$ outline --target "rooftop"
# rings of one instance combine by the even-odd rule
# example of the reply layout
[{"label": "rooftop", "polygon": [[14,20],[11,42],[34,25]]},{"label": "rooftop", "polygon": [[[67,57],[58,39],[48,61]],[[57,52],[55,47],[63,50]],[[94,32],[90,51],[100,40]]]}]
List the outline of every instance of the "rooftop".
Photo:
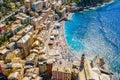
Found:
[{"label": "rooftop", "polygon": [[26,59],[26,60],[30,61],[35,59],[36,54],[33,53],[29,55]]},{"label": "rooftop", "polygon": [[10,41],[16,41],[20,39],[22,37],[19,35],[14,35],[11,39],[10,37]]},{"label": "rooftop", "polygon": [[30,35],[27,34],[19,40],[18,43],[23,43],[23,44],[27,42],[30,38]]},{"label": "rooftop", "polygon": [[26,32],[30,31],[33,27],[32,25],[28,25],[24,30]]},{"label": "rooftop", "polygon": [[0,54],[7,54],[5,53],[9,51],[9,50],[5,48],[6,49],[0,50]]},{"label": "rooftop", "polygon": [[16,18],[20,19],[24,19],[30,17],[28,16],[27,15],[23,13],[20,13],[16,15]]},{"label": "rooftop", "polygon": [[14,44],[15,46],[15,42],[10,42],[12,43],[7,44],[7,48],[11,48]]},{"label": "rooftop", "polygon": [[35,22],[40,20],[44,17],[39,16],[41,17],[33,18],[33,22],[34,20]]},{"label": "rooftop", "polygon": [[69,67],[65,67],[58,65],[54,66],[53,65],[52,71],[57,71],[67,73],[71,73],[71,69]]},{"label": "rooftop", "polygon": [[17,77],[19,74],[19,72],[13,72],[15,73],[11,73],[8,77],[9,79],[13,78],[17,78]]},{"label": "rooftop", "polygon": [[11,29],[12,31],[18,28],[18,26],[22,26],[22,24],[20,23],[16,23],[18,24],[13,23],[11,27]]},{"label": "rooftop", "polygon": [[44,1],[41,0],[39,1],[37,1],[32,4],[37,4]]},{"label": "rooftop", "polygon": [[0,24],[0,28],[2,28],[3,27],[7,25],[5,24]]},{"label": "rooftop", "polygon": [[21,30],[16,34],[19,35],[20,35],[28,33],[32,28],[33,30],[33,26],[32,25],[28,25],[27,27]]},{"label": "rooftop", "polygon": [[30,2],[30,0],[24,0],[24,2]]}]

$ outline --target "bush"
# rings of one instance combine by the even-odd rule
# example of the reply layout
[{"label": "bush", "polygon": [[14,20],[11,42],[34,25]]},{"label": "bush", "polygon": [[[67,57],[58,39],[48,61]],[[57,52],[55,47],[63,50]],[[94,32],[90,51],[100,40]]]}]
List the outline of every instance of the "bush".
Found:
[{"label": "bush", "polygon": [[58,16],[61,17],[62,16],[62,12],[57,12]]}]

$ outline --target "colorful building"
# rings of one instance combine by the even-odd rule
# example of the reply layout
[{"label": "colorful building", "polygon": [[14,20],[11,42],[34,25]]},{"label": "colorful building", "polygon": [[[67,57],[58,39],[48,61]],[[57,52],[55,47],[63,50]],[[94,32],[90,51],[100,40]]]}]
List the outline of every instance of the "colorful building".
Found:
[{"label": "colorful building", "polygon": [[36,1],[38,2],[34,2],[32,5],[32,9],[37,12],[41,11],[43,8],[43,1]]},{"label": "colorful building", "polygon": [[13,51],[14,50],[16,46],[15,47],[15,42],[12,42],[6,45],[7,49],[10,49],[8,50]]},{"label": "colorful building", "polygon": [[23,28],[23,25],[22,25],[20,20],[17,20],[14,22],[13,23],[11,26],[11,31],[13,35],[14,35]]},{"label": "colorful building", "polygon": [[27,15],[23,13],[18,13],[20,14],[16,15],[16,18],[20,20],[21,20],[22,23],[30,23],[30,16],[27,16]]}]

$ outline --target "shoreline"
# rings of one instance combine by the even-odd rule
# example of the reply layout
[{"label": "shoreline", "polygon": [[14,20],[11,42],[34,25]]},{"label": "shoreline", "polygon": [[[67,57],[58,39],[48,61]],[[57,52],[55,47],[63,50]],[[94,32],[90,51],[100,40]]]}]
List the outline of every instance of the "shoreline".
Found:
[{"label": "shoreline", "polygon": [[[104,3],[103,5],[95,7],[95,9],[86,9],[89,10],[95,10],[99,8],[107,6],[115,3],[114,0],[113,0],[108,3]],[[67,42],[66,40],[65,27],[66,27],[64,24],[63,28],[64,26],[64,34],[65,42],[67,45],[69,49],[70,49],[70,47]],[[118,76],[120,75],[118,74],[115,72],[114,72],[110,69],[108,70],[112,71],[115,75],[112,77],[114,78],[114,76]],[[71,20],[73,19],[71,19],[74,13],[70,14],[72,13],[69,14],[68,12],[69,15],[68,16]],[[109,66],[108,62],[105,63],[108,64],[109,68],[108,66],[109,69],[110,65]],[[85,10],[81,11],[79,12],[84,12]],[[105,60],[107,59],[103,56]],[[71,53],[74,55],[74,52]],[[65,24],[65,22],[63,23]],[[72,50],[70,50],[70,51],[71,51]],[[76,57],[76,56],[75,55],[75,57]]]},{"label": "shoreline", "polygon": [[[96,6],[96,7],[94,7],[95,9],[91,9],[91,10],[95,10],[99,8],[101,8],[108,5],[113,3],[115,0],[112,0],[108,2],[104,2],[103,4],[100,5],[100,6]],[[92,7],[91,8],[92,8]],[[90,10],[90,9],[89,10]]]},{"label": "shoreline", "polygon": [[[108,5],[115,2],[115,0],[110,0],[112,1],[104,2],[103,3],[103,4],[98,3],[95,7],[89,6],[84,7],[78,6],[80,7],[74,6],[77,7],[73,9],[73,11],[71,11],[72,13],[81,12],[92,10],[96,10],[97,9]],[[78,9],[77,10],[77,8],[78,8]],[[76,10],[74,10],[74,9],[75,9]]]},{"label": "shoreline", "polygon": [[[64,38],[63,36],[64,41],[67,46],[68,51],[70,51],[70,52],[74,57],[79,58],[74,54],[75,53],[71,51],[70,47],[67,42],[66,39],[65,28],[66,26],[65,25],[66,21],[62,22],[63,31],[62,29],[62,31],[64,35]],[[89,9],[82,9],[84,10],[79,12],[84,12],[86,10],[95,10],[102,7],[106,6],[114,2],[116,0],[112,0],[108,2],[104,2],[102,5],[94,7],[90,7]],[[67,18],[71,20],[72,20],[72,15],[73,17],[74,13],[68,13],[68,14]],[[93,8],[95,9],[90,9]],[[78,58],[78,60],[79,60],[79,59]]]},{"label": "shoreline", "polygon": [[114,0],[112,0],[108,2],[105,2],[102,4],[95,7],[90,7],[89,11],[91,9],[92,10],[91,8],[95,8],[93,10],[96,9],[106,6],[114,2]]},{"label": "shoreline", "polygon": [[[72,61],[80,61],[80,58],[75,55],[75,53],[71,51],[70,46],[68,44],[66,40],[65,27],[67,27],[65,26],[65,21],[61,22],[62,26],[61,28],[62,28],[62,31],[61,32],[63,32],[63,36],[61,36],[64,43],[65,43],[65,46],[63,46],[64,48],[67,52],[62,55],[68,56],[67,55],[71,55],[71,57],[70,57],[71,60],[70,62]],[[105,61],[106,66],[107,65],[107,67],[106,70],[102,70],[105,71],[108,70],[108,72],[110,72],[114,74],[111,70],[111,69],[108,69],[109,67],[108,67],[109,66],[108,63]],[[101,56],[98,56],[98,57],[101,57]],[[106,59],[103,57],[103,59]],[[88,59],[89,61],[92,61]],[[72,15],[69,15],[72,16]],[[97,56],[97,55],[96,56]],[[86,57],[87,58],[87,57]],[[67,58],[68,59],[68,58]]]},{"label": "shoreline", "polygon": [[[70,54],[71,55],[70,59],[71,58],[74,60],[81,60],[74,54],[75,53],[71,51],[70,47],[67,42],[66,39],[65,28],[66,26],[65,25],[66,21],[62,21],[61,23],[62,27],[61,25],[62,31],[61,31],[63,34],[62,38],[64,43],[65,43],[65,46],[64,47],[67,52],[68,53],[64,55]],[[72,21],[72,17],[74,13],[68,13],[67,19],[68,18],[70,18]]]}]

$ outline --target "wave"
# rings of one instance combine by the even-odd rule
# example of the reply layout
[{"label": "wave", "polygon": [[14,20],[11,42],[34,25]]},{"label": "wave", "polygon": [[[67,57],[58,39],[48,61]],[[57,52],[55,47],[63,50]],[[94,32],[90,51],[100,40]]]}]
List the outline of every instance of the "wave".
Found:
[{"label": "wave", "polygon": [[[73,19],[72,22],[67,22],[66,25],[66,39],[68,43],[68,44],[77,57],[80,56],[81,56],[82,53],[84,53],[89,57],[87,58],[92,59],[93,54],[94,55],[98,55],[103,56],[105,57],[107,62],[110,66],[108,67],[116,74],[110,79],[115,80],[120,80],[120,45],[120,25],[120,13],[119,15],[120,9],[120,1],[118,1],[111,4],[95,10],[86,11],[78,13],[75,13],[72,18]],[[91,54],[92,56],[90,56]]]}]

